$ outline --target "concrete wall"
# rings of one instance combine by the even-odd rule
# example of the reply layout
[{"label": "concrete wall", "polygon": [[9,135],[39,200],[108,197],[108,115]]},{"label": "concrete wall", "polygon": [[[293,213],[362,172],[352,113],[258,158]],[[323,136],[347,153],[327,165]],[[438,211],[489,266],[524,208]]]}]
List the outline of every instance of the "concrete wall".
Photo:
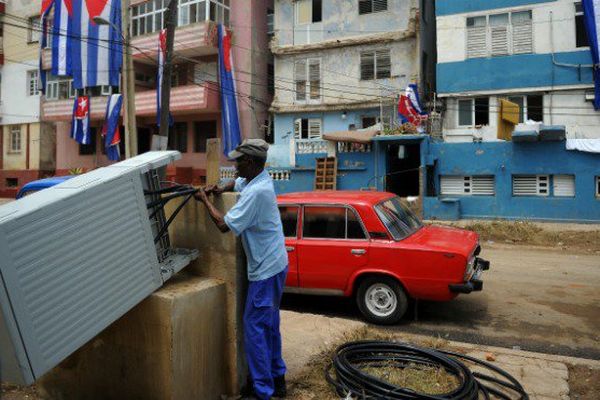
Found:
[{"label": "concrete wall", "polygon": [[[388,11],[369,14],[358,15],[358,1],[336,0],[323,1],[322,16],[322,22],[313,24],[317,41],[349,37],[407,29],[411,9],[418,6],[416,0],[388,0]],[[301,44],[298,39],[307,28],[303,28],[296,32],[296,39],[294,35],[294,29],[295,13],[293,0],[275,0],[275,43],[280,46],[297,44]]]},{"label": "concrete wall", "polygon": [[[53,140],[45,136],[45,131],[42,132],[40,123],[24,123],[22,124],[6,125],[2,126],[3,138],[3,162],[2,169],[9,170],[23,170],[27,169],[38,170],[47,165],[50,171],[52,168],[52,160],[47,151],[54,149],[42,148],[42,144],[48,144],[48,140]],[[17,152],[12,152],[10,147],[11,141],[11,127],[15,125],[20,126],[21,138],[21,150]],[[40,161],[43,157],[44,161]]]},{"label": "concrete wall", "polygon": [[[430,143],[430,160],[436,160],[435,178],[438,192],[440,175],[495,175],[495,196],[448,196],[426,197],[424,201],[424,209],[425,219],[446,219],[450,213],[447,199],[452,198],[458,201],[458,217],[463,218],[493,218],[596,222],[600,221],[600,199],[594,195],[595,177],[600,176],[600,155],[566,150],[564,141],[555,142],[514,143],[510,142],[482,143]],[[519,197],[512,196],[512,178],[513,174],[568,174],[575,175],[575,197],[555,197],[552,193],[546,197],[531,196]]]}]

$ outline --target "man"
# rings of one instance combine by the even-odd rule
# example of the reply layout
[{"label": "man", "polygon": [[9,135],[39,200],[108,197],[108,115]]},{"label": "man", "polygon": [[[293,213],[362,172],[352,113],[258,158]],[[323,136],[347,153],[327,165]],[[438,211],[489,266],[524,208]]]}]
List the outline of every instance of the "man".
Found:
[{"label": "man", "polygon": [[[264,168],[267,156],[268,144],[260,139],[248,139],[229,154],[229,158],[235,160],[238,178],[224,187],[212,186],[198,192],[196,198],[205,204],[212,220],[223,233],[230,231],[241,238],[248,262],[247,270],[249,285],[244,314],[244,342],[252,385],[246,399],[268,400],[272,397],[284,397],[286,393],[284,374],[286,369],[281,353],[281,345],[279,308],[287,271],[288,261],[284,241],[283,231],[272,180]],[[232,209],[224,215],[208,200],[207,194],[233,190],[241,192],[240,199]]]}]

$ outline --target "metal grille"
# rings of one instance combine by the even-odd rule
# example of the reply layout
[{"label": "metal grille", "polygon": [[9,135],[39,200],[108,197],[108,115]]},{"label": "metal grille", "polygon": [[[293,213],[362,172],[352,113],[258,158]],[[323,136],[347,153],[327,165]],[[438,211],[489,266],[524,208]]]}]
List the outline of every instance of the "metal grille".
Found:
[{"label": "metal grille", "polygon": [[548,196],[549,192],[549,175],[520,175],[518,176],[513,176],[513,196]]},{"label": "metal grille", "polygon": [[495,195],[495,178],[491,175],[484,175],[480,176],[440,176],[441,188],[441,195]]}]

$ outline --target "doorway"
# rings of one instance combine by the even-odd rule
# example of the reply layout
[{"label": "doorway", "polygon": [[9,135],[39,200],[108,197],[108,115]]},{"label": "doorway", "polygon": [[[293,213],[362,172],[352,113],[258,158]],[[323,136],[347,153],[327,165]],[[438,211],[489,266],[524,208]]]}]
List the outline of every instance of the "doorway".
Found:
[{"label": "doorway", "polygon": [[151,150],[151,145],[152,133],[151,129],[144,127],[138,127],[138,154],[142,154]]},{"label": "doorway", "polygon": [[401,197],[416,196],[420,196],[419,183],[419,177],[421,161],[420,158],[420,143],[414,144],[392,144],[387,147],[386,158],[387,170],[385,184],[385,190]]}]

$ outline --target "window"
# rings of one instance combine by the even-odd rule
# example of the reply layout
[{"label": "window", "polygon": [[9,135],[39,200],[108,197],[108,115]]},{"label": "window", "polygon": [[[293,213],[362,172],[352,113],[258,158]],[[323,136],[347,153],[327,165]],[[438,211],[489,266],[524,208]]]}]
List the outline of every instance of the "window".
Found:
[{"label": "window", "polygon": [[585,47],[589,47],[589,42],[586,31],[584,23],[584,14],[583,7],[581,2],[575,2],[575,18],[576,40],[576,48]]},{"label": "window", "polygon": [[209,121],[198,121],[194,123],[194,152],[206,152],[206,140],[212,138],[217,138],[217,123],[214,119]]},{"label": "window", "polygon": [[9,145],[10,152],[20,152],[22,144],[21,143],[21,127],[18,125],[14,126],[12,126],[10,132],[11,133],[10,138],[10,147]]},{"label": "window", "polygon": [[296,99],[297,101],[316,100],[320,100],[321,95],[320,90],[321,77],[320,76],[320,59],[314,58],[303,60],[299,60],[295,62],[295,81]]},{"label": "window", "polygon": [[596,176],[598,177],[595,177],[595,185],[596,189],[595,191],[596,197],[600,197],[600,176]]},{"label": "window", "polygon": [[303,238],[336,239],[366,239],[366,235],[358,218],[352,209],[344,207],[305,206],[304,210],[303,229]]},{"label": "window", "polygon": [[271,36],[274,35],[274,11],[271,9],[267,9],[267,35]]},{"label": "window", "polygon": [[422,227],[422,223],[418,218],[398,196],[375,205],[375,211],[392,236],[396,240],[401,240],[417,231]]},{"label": "window", "polygon": [[489,98],[483,97],[484,98],[466,99],[462,99],[458,101],[458,125],[462,127],[469,126],[469,127],[478,126],[489,125]]},{"label": "window", "polygon": [[[182,26],[199,22],[209,20],[229,26],[230,12],[230,0],[179,0],[178,11],[178,18],[177,22],[178,26]],[[168,0],[153,0],[133,6],[131,8],[131,36],[137,36],[158,31],[165,28],[164,16],[168,2]]]},{"label": "window", "polygon": [[176,150],[186,154],[187,150],[187,122],[179,122],[174,124],[174,128],[169,136],[169,140],[168,147],[169,150]]},{"label": "window", "polygon": [[304,118],[302,119],[296,119],[294,125],[294,137],[296,140],[305,139],[321,139],[322,134],[321,131],[321,119],[308,119]]},{"label": "window", "polygon": [[556,197],[575,197],[575,175],[555,175],[552,177],[553,183],[553,195]]},{"label": "window", "polygon": [[532,14],[531,10],[517,12],[496,14],[484,16],[469,17],[466,19],[467,35],[466,54],[467,58],[472,58],[492,56],[502,56],[512,54],[525,54],[533,52],[533,35]]},{"label": "window", "polygon": [[57,77],[52,75],[48,77],[46,84],[46,92],[45,96],[46,100],[55,100],[73,98],[75,97],[75,90],[72,85],[72,79],[64,77]]},{"label": "window", "polygon": [[283,232],[285,237],[297,237],[297,227],[298,215],[299,207],[295,206],[280,206],[279,209],[283,228]]},{"label": "window", "polygon": [[513,178],[513,196],[549,196],[549,175],[515,175]]},{"label": "window", "polygon": [[508,97],[508,100],[519,105],[520,110],[519,121],[521,124],[527,120],[531,120],[541,122],[543,122],[543,95],[526,95],[524,96],[512,96]]},{"label": "window", "polygon": [[493,175],[483,175],[479,176],[440,176],[441,195],[486,195],[493,196],[495,193],[495,179]]},{"label": "window", "polygon": [[90,144],[87,145],[79,144],[79,155],[95,155],[96,153],[97,128],[93,127],[91,128],[90,129]]},{"label": "window", "polygon": [[387,0],[359,0],[359,14],[361,15],[366,14],[383,11],[387,11]]},{"label": "window", "polygon": [[390,78],[391,76],[391,68],[390,49],[386,50],[381,50],[361,53],[360,59],[361,67],[361,80],[368,80]]},{"label": "window", "polygon": [[31,96],[37,95],[39,91],[38,88],[38,70],[29,70],[31,71],[27,71],[28,91],[28,95]]},{"label": "window", "polygon": [[322,0],[300,0],[296,2],[296,14],[295,25],[303,25],[320,22],[322,21]]},{"label": "window", "polygon": [[12,187],[12,188],[20,186],[19,185],[18,178],[6,178],[5,183],[7,188],[8,187]]},{"label": "window", "polygon": [[275,91],[275,81],[274,68],[274,64],[270,63],[268,64],[267,65],[267,85],[268,93],[272,95],[274,95]]},{"label": "window", "polygon": [[[112,94],[113,90],[114,89],[110,86],[106,85],[101,85],[103,86],[98,86],[90,87],[86,88],[86,94],[89,96],[107,96]],[[74,97],[74,93],[73,95],[70,97]]]},{"label": "window", "polygon": [[363,129],[368,128],[372,126],[376,125],[379,119],[378,117],[362,117],[361,121],[362,127]]},{"label": "window", "polygon": [[39,15],[34,17],[30,17],[28,20],[28,42],[30,43],[35,42],[39,42],[41,33],[41,26],[40,19]]}]

